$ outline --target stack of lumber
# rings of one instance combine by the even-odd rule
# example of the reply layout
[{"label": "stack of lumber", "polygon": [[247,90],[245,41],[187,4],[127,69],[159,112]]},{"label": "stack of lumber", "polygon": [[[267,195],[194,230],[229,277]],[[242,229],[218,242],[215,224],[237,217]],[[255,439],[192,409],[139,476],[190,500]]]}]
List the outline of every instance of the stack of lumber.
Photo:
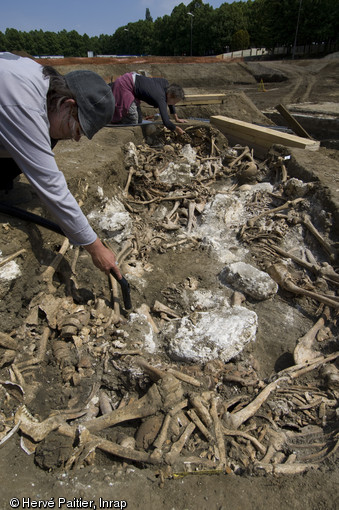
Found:
[{"label": "stack of lumber", "polygon": [[211,124],[220,130],[226,137],[231,145],[238,143],[253,148],[257,155],[262,155],[266,153],[272,145],[280,145],[313,151],[317,151],[320,146],[320,142],[308,138],[304,138],[299,136],[278,131],[272,128],[264,127],[246,122],[223,116],[211,116],[210,119]]}]

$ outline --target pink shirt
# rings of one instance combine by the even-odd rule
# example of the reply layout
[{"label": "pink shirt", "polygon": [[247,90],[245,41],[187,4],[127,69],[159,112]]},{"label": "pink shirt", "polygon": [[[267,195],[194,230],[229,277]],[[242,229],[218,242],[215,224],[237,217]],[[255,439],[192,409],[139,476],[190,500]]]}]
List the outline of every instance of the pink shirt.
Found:
[{"label": "pink shirt", "polygon": [[131,73],[127,73],[117,78],[114,82],[112,86],[112,90],[115,100],[115,109],[113,118],[111,123],[116,123],[126,116],[133,101],[140,102],[135,99],[134,92],[134,77],[135,73]]}]

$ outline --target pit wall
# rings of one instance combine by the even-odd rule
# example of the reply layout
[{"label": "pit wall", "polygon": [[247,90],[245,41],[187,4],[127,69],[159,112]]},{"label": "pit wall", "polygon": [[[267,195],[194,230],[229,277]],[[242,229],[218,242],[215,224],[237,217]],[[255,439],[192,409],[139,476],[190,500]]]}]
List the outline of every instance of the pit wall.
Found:
[{"label": "pit wall", "polygon": [[[321,142],[321,145],[339,149],[339,141],[338,137],[339,131],[339,117],[331,117],[310,115],[300,114],[293,112],[293,116],[306,131],[311,136],[315,139]],[[264,111],[264,115],[278,126],[288,126],[283,116],[276,112],[270,112]]]},{"label": "pit wall", "polygon": [[275,145],[272,149],[279,152],[285,156],[290,155],[291,157],[287,162],[287,170],[289,177],[294,177],[307,182],[318,182],[321,189],[321,194],[324,206],[333,216],[332,233],[337,243],[339,240],[339,162],[317,151],[315,152],[302,149],[293,149]]}]

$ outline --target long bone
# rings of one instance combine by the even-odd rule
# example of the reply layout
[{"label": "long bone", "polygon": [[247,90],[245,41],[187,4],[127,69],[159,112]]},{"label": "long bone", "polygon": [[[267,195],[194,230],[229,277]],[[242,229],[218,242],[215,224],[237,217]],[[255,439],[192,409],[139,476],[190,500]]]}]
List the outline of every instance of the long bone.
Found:
[{"label": "long bone", "polygon": [[281,377],[276,380],[268,384],[257,397],[244,408],[237,412],[233,414],[226,412],[225,415],[225,423],[228,428],[233,429],[237,429],[245,422],[254,415],[267,399],[272,391],[273,391],[278,387],[280,383],[287,379],[287,377]]},{"label": "long bone", "polygon": [[127,197],[128,195],[129,187],[131,183],[132,177],[133,175],[136,171],[133,166],[130,166],[129,171],[129,172],[126,184],[124,189],[124,193]]},{"label": "long bone", "polygon": [[272,248],[280,255],[286,258],[289,258],[301,266],[304,267],[313,273],[313,274],[321,276],[335,285],[339,285],[339,274],[335,272],[332,266],[328,264],[321,266],[315,263],[311,263],[298,257],[291,253],[274,244],[269,243],[270,248]]},{"label": "long bone", "polygon": [[17,340],[13,339],[9,334],[2,332],[0,332],[0,347],[7,349],[14,350],[14,351],[18,350],[18,344]]},{"label": "long bone", "polygon": [[292,379],[298,378],[299,377],[329,362],[334,360],[339,357],[339,350],[325,357],[321,356],[303,364],[290,367],[281,371],[279,374],[284,376],[286,375]]},{"label": "long bone", "polygon": [[266,453],[266,449],[256,438],[245,432],[240,431],[236,430],[231,430],[224,427],[222,427],[222,431],[225,436],[238,436],[248,440],[255,446],[257,450],[264,454]]},{"label": "long bone", "polygon": [[268,210],[265,211],[254,217],[249,219],[247,222],[247,226],[252,227],[257,220],[263,217],[268,215],[277,213],[278,212],[295,206],[305,200],[302,198],[296,198],[298,199],[290,200],[288,201],[283,204],[282,205],[272,209]]},{"label": "long bone", "polygon": [[181,203],[179,200],[177,200],[174,205],[171,211],[166,215],[166,219],[170,220],[171,218],[177,210],[179,207]]},{"label": "long bone", "polygon": [[162,408],[163,404],[161,396],[155,383],[148,391],[146,395],[134,402],[122,408],[116,409],[109,413],[93,419],[86,422],[86,427],[90,432],[95,433],[122,422],[146,417],[154,414]]},{"label": "long bone", "polygon": [[262,470],[268,474],[288,474],[290,475],[303,473],[311,469],[319,469],[319,466],[317,464],[303,463],[295,463],[291,464],[286,462],[283,464],[272,464],[258,463],[255,465],[256,469]]},{"label": "long bone", "polygon": [[153,311],[160,313],[163,313],[173,318],[180,318],[182,317],[175,312],[175,311],[158,301],[155,301],[153,307],[152,306]]},{"label": "long bone", "polygon": [[8,256],[0,261],[0,267],[2,267],[8,263],[13,260],[20,255],[26,252],[26,249],[21,249],[16,252],[9,256]]},{"label": "long bone", "polygon": [[211,414],[214,424],[214,431],[218,447],[219,453],[219,462],[218,469],[223,469],[226,465],[226,454],[225,443],[223,435],[223,428],[217,412],[217,402],[216,397],[212,397],[211,402]]},{"label": "long bone", "polygon": [[69,247],[70,244],[68,239],[66,238],[63,243],[58,253],[50,265],[44,272],[42,275],[42,280],[47,284],[49,292],[53,293],[53,292],[57,291],[53,285],[53,277],[66,252]]},{"label": "long bone", "polygon": [[165,455],[165,459],[166,463],[171,465],[174,464],[178,457],[185,444],[193,432],[195,430],[196,426],[193,422],[190,422],[185,429],[181,435],[177,442],[172,445],[170,452],[166,453]]},{"label": "long bone", "polygon": [[245,147],[242,153],[231,162],[228,166],[231,169],[240,161],[246,156],[249,157],[247,156],[251,157],[251,155],[249,147]]},{"label": "long bone", "polygon": [[324,239],[320,233],[312,223],[309,216],[305,214],[303,214],[301,218],[301,221],[303,225],[307,227],[310,232],[311,232],[321,245],[324,249],[325,251],[328,255],[331,261],[335,260],[338,255],[338,251],[334,249],[334,247]]},{"label": "long bone", "polygon": [[326,311],[303,337],[299,338],[293,354],[295,363],[298,364],[304,363],[309,361],[320,355],[320,352],[315,350],[313,347],[315,338],[317,334],[320,330],[325,324],[326,317],[325,316]]},{"label": "long bone", "polygon": [[[156,383],[152,386],[144,397],[140,398],[138,401],[94,419],[86,421],[86,428],[90,433],[97,432],[113,425],[126,421],[144,417],[154,414],[165,406],[167,394],[170,390],[166,387],[167,379],[174,376],[165,376],[160,382],[160,392]],[[52,430],[57,430],[61,433],[70,437],[76,438],[78,427],[65,424],[67,419],[71,419],[72,416],[65,414],[51,416],[42,422],[37,422],[29,413],[23,405],[17,412],[16,417],[16,423],[20,423],[20,428],[22,432],[30,437],[35,441],[42,441]],[[132,460],[149,461],[149,455],[133,451],[128,452],[129,449],[123,448],[109,441],[102,440],[99,447],[114,454]],[[73,418],[80,416],[84,412],[77,413]],[[96,440],[97,437],[91,435],[90,440]]]},{"label": "long bone", "polygon": [[150,307],[145,303],[143,303],[135,310],[139,313],[145,316],[150,325],[154,333],[159,333],[159,329],[151,316],[150,311]]},{"label": "long bone", "polygon": [[196,395],[191,395],[190,398],[190,403],[195,410],[198,416],[207,427],[211,427],[213,423],[212,417],[211,417],[209,412],[203,403],[203,399],[200,396]]},{"label": "long bone", "polygon": [[281,182],[286,182],[288,177],[287,171],[286,167],[284,163],[284,158],[278,155],[276,164],[277,168],[279,165],[281,172]]},{"label": "long bone", "polygon": [[97,432],[104,429],[125,421],[146,417],[154,414],[160,410],[170,409],[174,404],[182,399],[183,393],[180,382],[171,374],[167,374],[149,365],[141,359],[140,365],[149,371],[153,370],[158,381],[152,385],[146,394],[138,400],[122,408],[113,411],[107,414],[86,422],[86,428],[91,432]]},{"label": "long bone", "polygon": [[339,302],[326,296],[299,287],[292,282],[291,276],[284,265],[280,263],[278,263],[269,267],[267,271],[272,278],[284,289],[297,295],[303,295],[311,298],[327,305],[335,308],[339,308]]},{"label": "long bone", "polygon": [[196,204],[194,201],[190,201],[189,203],[188,210],[188,216],[187,233],[190,234],[192,229],[194,220],[195,218],[194,213],[196,208]]},{"label": "long bone", "polygon": [[191,376],[177,370],[170,368],[166,370],[168,371],[167,372],[173,375],[178,379],[182,381],[192,385],[196,387],[200,387],[201,386],[201,382]]},{"label": "long bone", "polygon": [[206,426],[205,426],[197,415],[194,409],[190,409],[186,412],[192,421],[198,428],[200,431],[210,443],[214,443],[216,441],[215,440],[212,435],[208,430]]},{"label": "long bone", "polygon": [[164,419],[159,433],[153,443],[154,450],[152,453],[152,458],[160,459],[163,453],[162,451],[162,447],[165,442],[167,438],[168,430],[171,423],[172,423],[175,416],[180,413],[181,410],[187,407],[188,402],[187,398],[177,404],[169,410]]},{"label": "long bone", "polygon": [[[102,450],[115,456],[130,460],[139,462],[143,462],[151,464],[159,464],[163,462],[162,458],[154,458],[149,454],[145,452],[141,451],[137,451],[131,448],[124,447],[118,444],[103,438],[97,436],[93,434],[88,434],[87,441],[92,442],[97,441],[97,447]],[[64,423],[58,428],[58,432],[63,435],[73,438],[74,436],[74,428]]]},{"label": "long bone", "polygon": [[40,343],[39,344],[37,357],[29,359],[18,363],[17,365],[18,369],[25,369],[33,365],[41,363],[44,360],[47,348],[48,341],[51,331],[50,329],[47,325],[44,329],[40,339]]},{"label": "long bone", "polygon": [[153,445],[157,450],[161,450],[161,449],[167,438],[167,436],[169,425],[171,421],[172,417],[170,413],[168,413],[165,417],[162,424],[160,431],[158,435],[153,443]]}]

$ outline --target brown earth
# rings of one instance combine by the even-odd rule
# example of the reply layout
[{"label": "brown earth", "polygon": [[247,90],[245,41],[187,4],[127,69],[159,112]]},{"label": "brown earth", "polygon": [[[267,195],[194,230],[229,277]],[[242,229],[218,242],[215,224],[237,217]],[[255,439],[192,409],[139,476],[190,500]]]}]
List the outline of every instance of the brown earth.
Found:
[{"label": "brown earth", "polygon": [[[126,500],[130,509],[235,509],[334,509],[339,508],[338,489],[338,455],[334,454],[321,464],[319,469],[296,475],[260,475],[244,470],[241,475],[229,474],[188,476],[178,479],[166,478],[161,482],[157,470],[127,463],[98,452],[94,465],[70,471],[54,466],[44,470],[20,448],[19,435],[14,435],[1,449],[0,468],[2,475],[0,508],[7,509],[11,498],[32,498],[36,500],[48,500],[64,497],[72,501],[67,508],[82,508],[72,499],[93,500]],[[81,59],[48,62],[64,73],[72,69],[90,68],[108,80],[130,70],[146,71],[153,76],[162,76],[183,85],[187,93],[227,93],[227,99],[224,105],[183,108],[178,113],[184,117],[207,118],[211,115],[219,114],[263,124],[270,124],[260,111],[281,103],[316,102],[339,102],[338,70],[339,59],[326,58],[321,60],[250,63],[203,60],[141,59],[125,62]],[[97,187],[101,186],[107,198],[116,196],[126,184],[127,174],[123,161],[123,145],[131,141],[138,145],[143,144],[143,133],[139,127],[104,128],[90,141],[83,139],[78,143],[60,142],[56,147],[55,154],[60,168],[65,174],[71,190],[79,199],[84,198],[84,212],[89,213],[98,203]],[[247,301],[246,305],[259,315],[259,327],[256,342],[238,358],[239,366],[251,362],[261,379],[265,380],[290,364],[296,342],[312,326],[319,314],[314,303],[310,306],[281,291],[274,299],[262,302]],[[6,256],[23,247],[27,251],[19,262],[22,275],[7,290],[0,303],[1,331],[15,335],[28,314],[28,306],[41,289],[40,276],[60,245],[60,236],[41,228],[2,215],[3,224],[0,234],[2,254]],[[188,277],[198,279],[201,288],[214,289],[216,278],[223,266],[205,250],[180,248],[176,251],[152,251],[148,259],[153,268],[144,290],[132,285],[133,307],[145,302],[150,305],[157,299],[164,302],[163,290],[172,288],[173,284],[179,288]],[[316,182],[322,196],[328,198],[324,207],[331,218],[338,218],[338,151],[321,148],[312,161],[312,155],[295,150],[288,173],[296,176],[306,168],[303,180]],[[42,418],[47,417],[51,409],[64,409],[70,396],[63,385],[53,356],[49,353],[46,362],[26,380],[27,386],[37,380],[40,389],[30,404],[30,411]],[[90,260],[81,252],[77,274],[78,286],[82,291],[84,300],[102,296],[109,299],[107,279],[92,267]],[[69,267],[66,262],[58,272],[56,283],[58,297],[67,294],[67,278]],[[41,332],[41,317],[39,327],[23,340],[23,353],[27,354]],[[32,201],[21,206],[39,214],[45,212],[32,192]],[[333,243],[338,242],[338,224],[336,220],[326,232]],[[0,380],[10,379],[9,367],[5,366],[0,371]],[[319,373],[314,373],[307,382],[313,384],[319,384]],[[27,183],[21,178],[17,188],[27,193]],[[338,350],[336,328],[331,350]],[[90,388],[90,380],[81,388],[86,393]],[[65,260],[71,264],[72,253],[68,253]],[[265,91],[259,88],[261,78],[265,85]],[[189,125],[207,125],[193,120]]]}]

